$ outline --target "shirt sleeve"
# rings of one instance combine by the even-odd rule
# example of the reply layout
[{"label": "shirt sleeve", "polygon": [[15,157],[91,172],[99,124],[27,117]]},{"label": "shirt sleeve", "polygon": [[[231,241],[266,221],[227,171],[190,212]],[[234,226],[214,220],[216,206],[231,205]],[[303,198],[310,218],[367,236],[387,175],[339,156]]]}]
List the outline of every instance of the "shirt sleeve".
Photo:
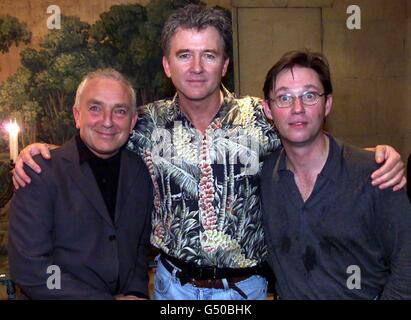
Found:
[{"label": "shirt sleeve", "polygon": [[147,182],[150,186],[148,194],[149,195],[147,200],[150,205],[147,205],[146,218],[144,222],[144,226],[139,243],[137,250],[137,257],[133,275],[129,280],[126,286],[126,291],[125,295],[134,295],[140,298],[148,299],[148,250],[150,246],[151,224],[151,219],[154,208],[153,205],[153,190],[150,178],[147,172],[146,178]]},{"label": "shirt sleeve", "polygon": [[376,199],[375,206],[375,211],[377,215],[377,236],[379,235],[381,243],[385,253],[385,260],[390,270],[390,274],[381,296],[381,299],[411,299],[411,205],[406,195],[404,190],[394,192],[390,189],[382,190],[375,188]]}]

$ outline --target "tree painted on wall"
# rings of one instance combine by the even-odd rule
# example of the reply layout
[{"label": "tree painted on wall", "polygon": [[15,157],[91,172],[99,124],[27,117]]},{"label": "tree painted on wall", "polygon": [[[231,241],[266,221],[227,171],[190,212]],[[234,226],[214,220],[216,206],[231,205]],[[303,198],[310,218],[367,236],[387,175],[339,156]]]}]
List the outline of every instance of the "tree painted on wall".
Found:
[{"label": "tree painted on wall", "polygon": [[[22,65],[15,74],[7,79],[0,87],[0,117],[5,115],[17,117],[23,125],[23,145],[38,140],[61,144],[70,138],[75,132],[71,109],[74,102],[76,89],[82,77],[91,70],[103,67],[113,67],[127,76],[131,81],[136,91],[138,105],[143,104],[172,95],[175,91],[171,83],[165,76],[162,69],[162,53],[160,45],[161,30],[166,19],[173,11],[190,3],[202,3],[199,1],[173,0],[153,0],[146,6],[135,4],[112,6],[109,11],[102,13],[94,25],[83,22],[77,17],[61,17],[61,29],[50,30],[40,43],[40,49],[27,48],[21,52]],[[24,41],[25,33],[18,38]]]},{"label": "tree painted on wall", "polygon": [[31,33],[27,29],[26,24],[22,23],[16,18],[8,15],[4,16],[0,15],[0,53],[7,53],[9,49],[13,44],[17,46],[21,42],[28,44],[31,38]]},{"label": "tree painted on wall", "polygon": [[26,48],[21,53],[21,66],[16,73],[5,81],[0,90],[0,106],[8,106],[5,115],[17,117],[23,125],[23,144],[38,140],[51,141],[57,143],[62,143],[71,137],[75,131],[71,114],[71,108],[74,98],[76,87],[83,76],[90,70],[103,66],[98,55],[89,41],[89,35],[90,25],[81,21],[76,17],[62,17],[62,30],[51,31],[40,43],[40,49]]},{"label": "tree painted on wall", "polygon": [[[27,24],[20,22],[17,18],[7,15],[0,15],[0,53],[7,53],[14,44],[16,46],[20,43],[28,44],[31,39],[31,34],[27,29]],[[17,110],[21,109],[21,102],[26,99],[20,99],[25,95],[23,86],[18,85],[25,76],[20,73],[16,73],[13,77],[15,79],[6,85],[0,84],[0,116],[0,120],[7,115],[19,118]],[[1,150],[6,148],[6,140],[2,139],[0,145]],[[8,90],[12,93],[17,93],[17,95],[13,97],[8,95]],[[19,88],[10,88],[10,86],[14,86]]]},{"label": "tree painted on wall", "polygon": [[93,69],[106,66],[103,60],[90,41],[90,24],[81,21],[78,17],[61,17],[62,29],[51,31],[40,44],[41,50],[28,49],[22,52],[21,59],[23,67],[30,71],[31,75],[30,97],[40,105],[39,116],[39,138],[60,144],[69,139],[75,132],[73,124],[71,108],[74,102],[76,88],[84,75]]}]

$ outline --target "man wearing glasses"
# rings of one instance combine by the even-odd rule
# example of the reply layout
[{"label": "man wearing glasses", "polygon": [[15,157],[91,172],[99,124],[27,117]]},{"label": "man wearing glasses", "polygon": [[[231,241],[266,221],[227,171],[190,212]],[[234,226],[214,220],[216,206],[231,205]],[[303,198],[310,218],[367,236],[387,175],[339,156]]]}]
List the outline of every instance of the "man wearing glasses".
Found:
[{"label": "man wearing glasses", "polygon": [[326,58],[319,54],[304,51],[287,53],[268,72],[264,86],[264,109],[268,117],[274,121],[284,147],[268,157],[262,170],[262,202],[266,240],[269,254],[268,261],[277,278],[277,291],[281,299],[411,299],[411,206],[404,191],[381,190],[371,185],[370,174],[376,167],[372,154],[344,144],[323,131],[323,124],[332,107],[333,101],[329,68]]}]

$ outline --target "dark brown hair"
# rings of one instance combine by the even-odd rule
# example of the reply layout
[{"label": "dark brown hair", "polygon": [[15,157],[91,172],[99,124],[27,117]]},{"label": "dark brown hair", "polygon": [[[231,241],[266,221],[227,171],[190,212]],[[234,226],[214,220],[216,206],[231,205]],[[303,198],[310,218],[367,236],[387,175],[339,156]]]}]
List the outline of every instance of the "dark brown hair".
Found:
[{"label": "dark brown hair", "polygon": [[275,84],[277,75],[282,71],[288,69],[292,69],[295,65],[312,69],[317,73],[324,88],[324,92],[326,96],[333,92],[328,61],[325,56],[320,53],[311,52],[307,50],[301,51],[292,51],[285,54],[279,60],[267,73],[263,89],[265,100],[270,100],[270,93]]}]

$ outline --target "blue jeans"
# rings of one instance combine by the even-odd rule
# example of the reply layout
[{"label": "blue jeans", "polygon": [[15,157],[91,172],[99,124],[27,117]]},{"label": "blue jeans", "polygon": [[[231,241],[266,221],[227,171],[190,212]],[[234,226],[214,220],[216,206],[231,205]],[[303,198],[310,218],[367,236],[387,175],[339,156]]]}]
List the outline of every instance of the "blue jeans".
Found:
[{"label": "blue jeans", "polygon": [[[157,269],[155,274],[154,287],[154,299],[157,300],[246,300],[235,290],[227,287],[223,289],[218,289],[202,288],[196,287],[189,283],[182,286],[179,279],[176,277],[176,273],[180,269],[175,268],[172,274],[165,268],[157,256]],[[255,275],[236,283],[236,286],[247,296],[247,300],[265,300],[267,297],[267,280],[261,276]]]}]

